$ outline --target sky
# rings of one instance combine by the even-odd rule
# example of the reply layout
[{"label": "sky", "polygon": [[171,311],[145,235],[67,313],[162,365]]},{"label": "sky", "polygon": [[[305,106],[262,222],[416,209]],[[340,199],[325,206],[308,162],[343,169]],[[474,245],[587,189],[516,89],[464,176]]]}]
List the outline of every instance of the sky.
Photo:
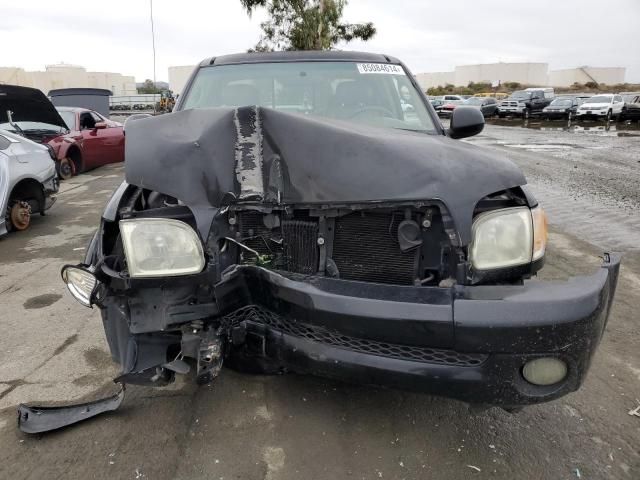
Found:
[{"label": "sky", "polygon": [[[626,81],[640,83],[640,0],[350,0],[345,10],[345,20],[351,22],[374,22],[378,34],[368,42],[352,42],[337,48],[385,53],[402,59],[414,73],[450,71],[457,65],[500,62],[547,62],[551,70],[581,66],[627,67]],[[22,67],[28,70],[44,70],[45,65],[60,63],[82,65],[90,71],[106,71],[132,75],[139,81],[154,77],[149,6],[150,0],[114,0],[104,1],[0,0],[0,66]],[[237,0],[153,0],[156,47],[156,80],[168,80],[168,66],[194,65],[206,57],[245,51],[256,43],[260,35],[260,21],[264,19],[264,12],[256,12],[250,19]]]}]

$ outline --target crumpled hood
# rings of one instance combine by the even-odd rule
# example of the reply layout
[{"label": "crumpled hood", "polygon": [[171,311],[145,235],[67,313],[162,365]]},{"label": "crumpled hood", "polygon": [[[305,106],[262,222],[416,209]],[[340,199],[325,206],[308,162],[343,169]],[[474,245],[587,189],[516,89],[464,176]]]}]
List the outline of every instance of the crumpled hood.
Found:
[{"label": "crumpled hood", "polygon": [[18,122],[25,121],[46,123],[58,126],[67,131],[67,126],[51,102],[40,90],[33,88],[9,85],[0,85],[0,123],[8,123],[8,119],[7,110],[11,111],[14,122]]},{"label": "crumpled hood", "polygon": [[190,207],[195,215],[201,235],[207,237],[211,221],[218,208],[233,203],[249,201],[277,204],[323,204],[421,200],[440,200],[445,204],[455,223],[462,245],[470,242],[473,211],[477,202],[487,195],[527,183],[522,172],[510,161],[480,148],[443,136],[374,127],[283,112],[261,107],[188,110],[133,122],[128,126],[125,156],[126,179],[128,183],[174,196]]}]

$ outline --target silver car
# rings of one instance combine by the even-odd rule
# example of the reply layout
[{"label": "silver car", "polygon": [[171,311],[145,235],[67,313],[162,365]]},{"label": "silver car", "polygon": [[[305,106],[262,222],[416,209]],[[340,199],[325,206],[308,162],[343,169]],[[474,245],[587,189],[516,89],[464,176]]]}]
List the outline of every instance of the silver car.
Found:
[{"label": "silver car", "polygon": [[32,214],[37,213],[43,214],[55,201],[55,194],[58,190],[58,181],[53,158],[53,152],[47,147],[36,143],[23,137],[0,129],[0,237],[12,230],[24,230],[29,227]]}]

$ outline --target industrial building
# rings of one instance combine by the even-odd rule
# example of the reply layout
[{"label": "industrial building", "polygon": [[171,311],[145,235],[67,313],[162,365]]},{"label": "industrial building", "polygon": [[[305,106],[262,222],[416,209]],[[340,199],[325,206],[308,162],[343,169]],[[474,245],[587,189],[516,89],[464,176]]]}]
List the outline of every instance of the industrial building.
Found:
[{"label": "industrial building", "polygon": [[195,65],[190,65],[186,66],[173,66],[168,68],[169,85],[169,89],[173,92],[174,95],[180,95],[185,85],[191,74],[196,67]]},{"label": "industrial building", "polygon": [[105,72],[89,72],[81,66],[67,64],[47,65],[44,71],[26,71],[22,68],[12,67],[0,67],[0,84],[9,84],[37,88],[46,94],[51,90],[67,88],[97,88],[110,90],[115,95],[135,95],[137,92],[135,78],[131,76],[126,76],[119,73]]},{"label": "industrial building", "polygon": [[584,66],[579,68],[557,70],[549,72],[549,76],[548,85],[556,87],[565,87],[577,83],[584,84],[589,82],[602,83],[610,85],[617,84],[625,82],[625,68],[621,67],[594,67]]},{"label": "industrial building", "polygon": [[477,83],[482,82],[494,83],[515,82],[527,85],[558,87],[567,87],[575,83],[583,83],[592,82],[610,84],[624,83],[626,70],[624,67],[592,67],[586,66],[569,69],[549,71],[547,63],[501,63],[456,66],[454,71],[448,72],[418,73],[416,77],[418,82],[424,90],[433,87],[442,86],[449,84],[456,86],[466,86],[471,82]]}]

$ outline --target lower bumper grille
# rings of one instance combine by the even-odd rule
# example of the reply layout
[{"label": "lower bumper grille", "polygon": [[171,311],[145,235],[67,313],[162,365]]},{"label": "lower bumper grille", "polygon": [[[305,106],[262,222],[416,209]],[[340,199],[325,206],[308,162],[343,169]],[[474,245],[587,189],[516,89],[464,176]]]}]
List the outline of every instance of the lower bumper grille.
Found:
[{"label": "lower bumper grille", "polygon": [[469,367],[481,365],[488,358],[487,354],[462,353],[451,350],[393,344],[349,336],[320,327],[299,323],[294,320],[284,318],[270,311],[258,306],[250,305],[237,310],[225,317],[225,321],[229,326],[238,324],[245,321],[267,326],[288,335],[331,346],[360,353],[404,360],[444,365]]}]

